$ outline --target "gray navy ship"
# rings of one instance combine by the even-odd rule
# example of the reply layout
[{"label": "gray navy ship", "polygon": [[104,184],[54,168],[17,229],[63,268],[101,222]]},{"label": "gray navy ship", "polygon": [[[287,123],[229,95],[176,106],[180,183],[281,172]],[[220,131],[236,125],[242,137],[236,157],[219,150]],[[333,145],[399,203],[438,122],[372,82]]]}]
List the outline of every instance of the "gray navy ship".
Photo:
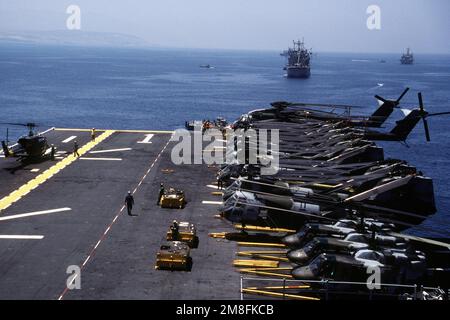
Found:
[{"label": "gray navy ship", "polygon": [[294,46],[281,54],[283,56],[287,56],[287,64],[284,69],[287,71],[287,78],[309,78],[311,73],[310,72],[310,59],[312,54],[311,50],[306,49],[303,41],[293,41]]},{"label": "gray navy ship", "polygon": [[407,49],[406,53],[403,54],[400,60],[401,64],[410,65],[414,63],[414,58],[413,54],[410,49],[411,48],[407,48]]}]

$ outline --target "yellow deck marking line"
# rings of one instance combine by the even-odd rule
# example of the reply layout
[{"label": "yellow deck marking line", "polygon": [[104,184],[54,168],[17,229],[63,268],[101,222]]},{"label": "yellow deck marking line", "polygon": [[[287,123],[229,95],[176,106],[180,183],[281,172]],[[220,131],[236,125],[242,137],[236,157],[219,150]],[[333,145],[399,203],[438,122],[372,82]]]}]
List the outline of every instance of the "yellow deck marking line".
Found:
[{"label": "yellow deck marking line", "polygon": [[[145,133],[152,134],[150,133],[159,134],[173,134],[174,132],[175,131],[161,130],[114,130],[100,129],[96,129],[96,132],[101,132],[112,131],[120,133]],[[91,129],[75,128],[56,128],[53,130],[58,131],[67,131],[72,132],[70,131],[79,132],[91,132]]]},{"label": "yellow deck marking line", "polygon": [[292,294],[288,294],[284,293],[274,292],[266,290],[262,290],[246,288],[242,288],[242,293],[258,295],[275,297],[282,298],[286,298],[298,300],[304,300],[319,301],[320,299],[315,297]]},{"label": "yellow deck marking line", "polygon": [[[0,200],[0,212],[19,200],[41,184],[49,179],[69,165],[73,162],[78,159],[78,158],[71,155],[56,163],[56,164],[45,171],[19,188]],[[78,151],[79,155],[81,156],[86,153],[100,143],[113,134],[116,131],[108,130],[96,138],[95,141],[91,141],[82,147]]]}]

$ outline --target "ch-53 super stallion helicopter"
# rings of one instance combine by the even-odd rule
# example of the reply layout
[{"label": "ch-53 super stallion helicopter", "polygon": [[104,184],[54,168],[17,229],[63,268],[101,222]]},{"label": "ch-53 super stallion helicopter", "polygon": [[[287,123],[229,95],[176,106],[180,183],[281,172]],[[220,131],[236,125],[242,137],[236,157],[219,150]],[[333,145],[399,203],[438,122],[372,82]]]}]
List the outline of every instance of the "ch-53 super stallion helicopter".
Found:
[{"label": "ch-53 super stallion helicopter", "polygon": [[11,146],[8,146],[8,141],[1,141],[3,151],[5,158],[13,157],[18,158],[18,160],[22,162],[39,161],[51,156],[52,152],[54,154],[55,150],[53,146],[50,146],[46,137],[34,131],[36,124],[34,123],[28,123],[24,124],[18,123],[1,123],[7,125],[20,126],[24,126],[28,128],[28,134],[23,136],[18,139],[17,143]]},{"label": "ch-53 super stallion helicopter", "polygon": [[[339,107],[351,108],[356,106],[277,102],[272,103],[274,109],[267,109],[255,110],[250,112],[239,120],[233,126],[236,128],[266,128],[277,127],[280,121],[284,123],[284,128],[280,128],[280,132],[284,130],[287,134],[287,142],[290,142],[288,132],[291,126],[304,126],[303,130],[304,134],[312,138],[328,141],[330,139],[338,139],[334,142],[341,142],[344,138],[353,139],[357,137],[368,140],[375,141],[395,141],[404,142],[420,120],[422,120],[425,132],[426,140],[430,141],[429,128],[427,118],[433,116],[448,115],[450,112],[429,113],[424,108],[422,94],[418,92],[419,107],[411,110],[404,108],[401,109],[405,116],[404,118],[396,122],[396,126],[389,132],[373,130],[368,128],[380,127],[392,113],[394,108],[398,108],[401,99],[409,89],[408,87],[397,100],[387,100],[376,95],[377,99],[383,99],[383,104],[369,117],[364,118],[356,116],[344,115],[312,109],[302,109],[290,111],[278,111],[290,107],[308,106]],[[298,132],[292,139],[298,140]],[[252,120],[253,126],[249,125]],[[308,140],[307,144],[313,143]],[[310,116],[310,114],[315,114],[315,116]],[[307,116],[304,112],[308,112]]]},{"label": "ch-53 super stallion helicopter", "polygon": [[[380,106],[369,117],[357,116],[351,116],[349,111],[353,108],[360,108],[358,106],[335,104],[307,103],[292,103],[284,101],[279,101],[271,103],[271,105],[274,109],[272,112],[278,117],[285,118],[294,113],[297,117],[301,117],[309,119],[314,119],[323,121],[338,122],[344,121],[347,126],[362,127],[381,127],[393,112],[395,108],[399,108],[400,102],[401,100],[409,90],[407,87],[396,100],[390,100],[375,94],[375,98],[380,102]],[[314,109],[318,107],[324,107],[334,110],[332,111],[326,111]],[[333,111],[336,109],[343,109],[345,110],[344,114],[338,114]]]}]

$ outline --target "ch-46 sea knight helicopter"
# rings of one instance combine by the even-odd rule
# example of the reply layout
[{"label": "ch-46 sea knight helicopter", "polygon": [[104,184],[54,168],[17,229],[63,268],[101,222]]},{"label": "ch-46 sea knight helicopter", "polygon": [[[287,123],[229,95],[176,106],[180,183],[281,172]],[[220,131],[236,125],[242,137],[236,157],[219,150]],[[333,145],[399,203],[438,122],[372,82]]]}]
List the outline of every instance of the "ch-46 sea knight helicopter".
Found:
[{"label": "ch-46 sea knight helicopter", "polygon": [[18,123],[3,123],[7,125],[20,126],[24,126],[28,128],[28,134],[23,136],[19,138],[16,144],[9,146],[7,141],[1,141],[3,152],[6,158],[10,157],[14,157],[23,162],[26,161],[38,161],[46,158],[51,155],[51,148],[46,137],[34,131],[36,124],[34,123],[28,123],[24,124]]}]

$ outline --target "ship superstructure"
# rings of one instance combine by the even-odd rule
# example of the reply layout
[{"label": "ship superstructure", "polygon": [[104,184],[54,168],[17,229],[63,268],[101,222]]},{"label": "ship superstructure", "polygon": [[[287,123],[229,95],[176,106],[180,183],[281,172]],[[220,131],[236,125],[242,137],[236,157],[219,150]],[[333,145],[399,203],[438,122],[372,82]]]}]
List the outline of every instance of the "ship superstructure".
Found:
[{"label": "ship superstructure", "polygon": [[407,49],[406,53],[403,54],[400,60],[401,62],[401,64],[409,64],[409,65],[414,63],[414,58],[413,54],[410,49],[411,48],[407,48]]},{"label": "ship superstructure", "polygon": [[287,57],[287,64],[285,68],[287,72],[287,78],[306,78],[310,77],[310,61],[312,53],[311,50],[305,48],[304,41],[294,41],[293,44],[294,44],[293,48],[289,48],[283,55]]}]

